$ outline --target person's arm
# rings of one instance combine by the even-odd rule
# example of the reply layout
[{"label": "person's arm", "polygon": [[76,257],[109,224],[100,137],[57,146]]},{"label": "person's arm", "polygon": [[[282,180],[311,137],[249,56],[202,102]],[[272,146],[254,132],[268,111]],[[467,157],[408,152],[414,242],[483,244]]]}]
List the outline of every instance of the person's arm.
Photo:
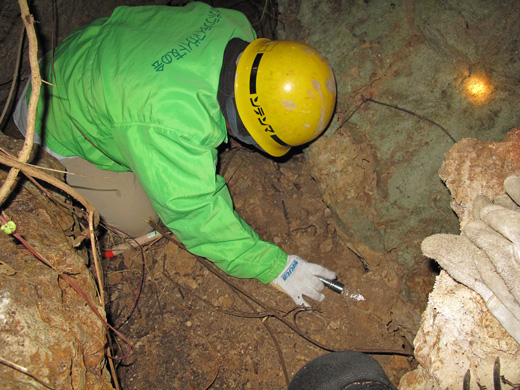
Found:
[{"label": "person's arm", "polygon": [[139,124],[114,128],[114,138],[127,166],[133,171],[143,187],[164,224],[180,239],[190,252],[209,259],[227,274],[241,278],[255,278],[264,283],[269,283],[281,273],[287,263],[287,254],[274,244],[262,240],[234,211],[232,201],[224,179],[215,173],[216,150],[199,145],[169,129]]}]

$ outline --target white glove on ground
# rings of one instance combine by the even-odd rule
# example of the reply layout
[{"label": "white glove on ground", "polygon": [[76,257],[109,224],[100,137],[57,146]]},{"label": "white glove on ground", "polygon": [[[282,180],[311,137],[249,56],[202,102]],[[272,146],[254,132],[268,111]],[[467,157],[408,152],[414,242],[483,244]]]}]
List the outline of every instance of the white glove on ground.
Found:
[{"label": "white glove on ground", "polygon": [[460,236],[441,234],[430,236],[423,241],[421,248],[425,255],[435,260],[455,279],[477,292],[484,300],[489,309],[516,341],[520,343],[520,215],[518,205],[520,201],[520,178],[511,176],[504,183],[504,187],[508,195],[501,195],[495,198],[494,203],[482,196],[476,198],[473,207],[474,220],[470,222],[463,228]]},{"label": "white glove on ground", "polygon": [[277,277],[270,283],[275,287],[290,296],[298,306],[302,306],[311,307],[303,298],[303,294],[314,300],[320,302],[325,299],[325,295],[321,293],[325,286],[319,277],[331,280],[336,279],[336,273],[320,265],[308,262],[295,255],[288,255],[286,266],[278,277]]}]

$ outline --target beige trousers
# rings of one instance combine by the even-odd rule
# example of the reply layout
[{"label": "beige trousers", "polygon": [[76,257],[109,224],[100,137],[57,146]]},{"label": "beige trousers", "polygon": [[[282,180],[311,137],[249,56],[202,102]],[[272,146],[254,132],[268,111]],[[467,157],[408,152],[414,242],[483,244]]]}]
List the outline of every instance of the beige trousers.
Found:
[{"label": "beige trousers", "polygon": [[[68,158],[58,155],[45,146],[48,152],[63,163],[67,169],[66,182],[91,201],[98,211],[104,223],[120,230],[133,237],[138,237],[154,230],[145,221],[150,218],[157,223],[159,219],[143,189],[132,172],[115,172],[102,170],[80,157]],[[26,93],[29,82],[27,82],[15,109],[13,119],[20,131],[25,136],[26,131],[28,109],[26,98]],[[34,142],[40,144],[41,142],[39,135],[34,133]]]},{"label": "beige trousers", "polygon": [[105,224],[120,230],[133,237],[138,237],[152,231],[152,227],[146,221],[149,217],[155,222],[160,221],[158,216],[134,174],[130,172],[117,172],[102,170],[82,158],[77,157],[64,159],[61,163],[67,168],[66,182],[93,203]]}]

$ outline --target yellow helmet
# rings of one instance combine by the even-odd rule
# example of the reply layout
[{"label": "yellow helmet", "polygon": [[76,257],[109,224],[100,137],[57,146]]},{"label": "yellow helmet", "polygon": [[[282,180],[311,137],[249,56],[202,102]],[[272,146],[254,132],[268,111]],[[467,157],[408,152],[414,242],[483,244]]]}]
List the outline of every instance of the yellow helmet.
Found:
[{"label": "yellow helmet", "polygon": [[311,47],[301,43],[289,41],[273,41],[263,38],[254,41],[248,45],[242,54],[237,65],[234,91],[237,111],[245,127],[257,144],[267,153],[277,157],[286,154],[292,147],[307,143],[318,137],[330,122],[336,102],[336,87],[334,75],[325,58],[317,51]]}]

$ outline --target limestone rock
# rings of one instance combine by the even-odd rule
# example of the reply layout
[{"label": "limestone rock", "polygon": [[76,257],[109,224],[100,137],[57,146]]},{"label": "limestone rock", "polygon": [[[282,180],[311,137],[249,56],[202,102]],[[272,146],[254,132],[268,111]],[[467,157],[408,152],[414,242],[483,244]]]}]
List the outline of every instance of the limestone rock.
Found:
[{"label": "limestone rock", "polygon": [[461,229],[472,215],[472,205],[474,198],[478,195],[485,195],[490,198],[504,192],[503,183],[506,177],[520,171],[520,129],[514,129],[506,137],[503,142],[483,142],[473,138],[463,139],[452,147],[446,154],[446,160],[439,171],[439,175],[449,188],[452,195],[451,207],[457,214],[461,222]]},{"label": "limestone rock", "polygon": [[[82,297],[52,269],[41,262],[11,236],[0,233],[0,258],[10,271],[0,273],[0,357],[25,368],[32,375],[49,384],[55,389],[112,389],[109,375],[105,367],[104,348],[106,341],[106,330],[104,325],[86,304]],[[104,310],[98,303],[94,281],[85,264],[85,259],[72,246],[72,239],[65,234],[73,224],[71,213],[51,200],[20,174],[19,185],[8,201],[2,205],[2,212],[17,223],[17,232],[56,268],[67,273],[84,292],[90,301],[104,317]],[[0,389],[44,388],[31,377],[0,363]],[[13,152],[20,149],[20,142],[17,143],[0,133],[0,143],[3,148]],[[55,159],[46,155],[39,161],[39,165],[56,169],[63,169]],[[5,179],[6,171],[3,165],[0,174],[0,186]],[[64,200],[64,195],[54,192],[53,196]]]},{"label": "limestone rock", "polygon": [[[443,390],[447,388],[461,388],[464,376],[469,368],[471,374],[472,388],[478,388],[477,383],[488,388],[493,386],[493,366],[496,358],[500,357],[501,375],[513,383],[520,383],[520,346],[505,330],[495,317],[490,313],[481,297],[472,290],[453,280],[444,270],[437,279],[421,321],[421,327],[414,341],[416,358],[420,365],[416,370],[405,375],[400,382],[399,390]],[[489,142],[472,139],[465,139],[454,145],[447,154],[439,174],[453,194],[452,206],[458,215],[463,226],[471,216],[471,206],[476,195],[483,194],[491,198],[503,192],[503,181],[508,175],[520,173],[520,131],[513,129],[502,142]]]},{"label": "limestone rock", "polygon": [[471,389],[478,388],[477,383],[488,388],[493,388],[493,368],[496,357],[500,358],[500,374],[513,383],[520,383],[520,347],[489,311],[481,297],[470,289],[452,279],[446,272],[442,271],[429,298],[427,308],[422,316],[421,328],[415,339],[415,356],[420,365],[418,369],[407,374],[402,378],[399,386],[399,390],[440,390],[461,388],[467,369],[471,374]]}]

